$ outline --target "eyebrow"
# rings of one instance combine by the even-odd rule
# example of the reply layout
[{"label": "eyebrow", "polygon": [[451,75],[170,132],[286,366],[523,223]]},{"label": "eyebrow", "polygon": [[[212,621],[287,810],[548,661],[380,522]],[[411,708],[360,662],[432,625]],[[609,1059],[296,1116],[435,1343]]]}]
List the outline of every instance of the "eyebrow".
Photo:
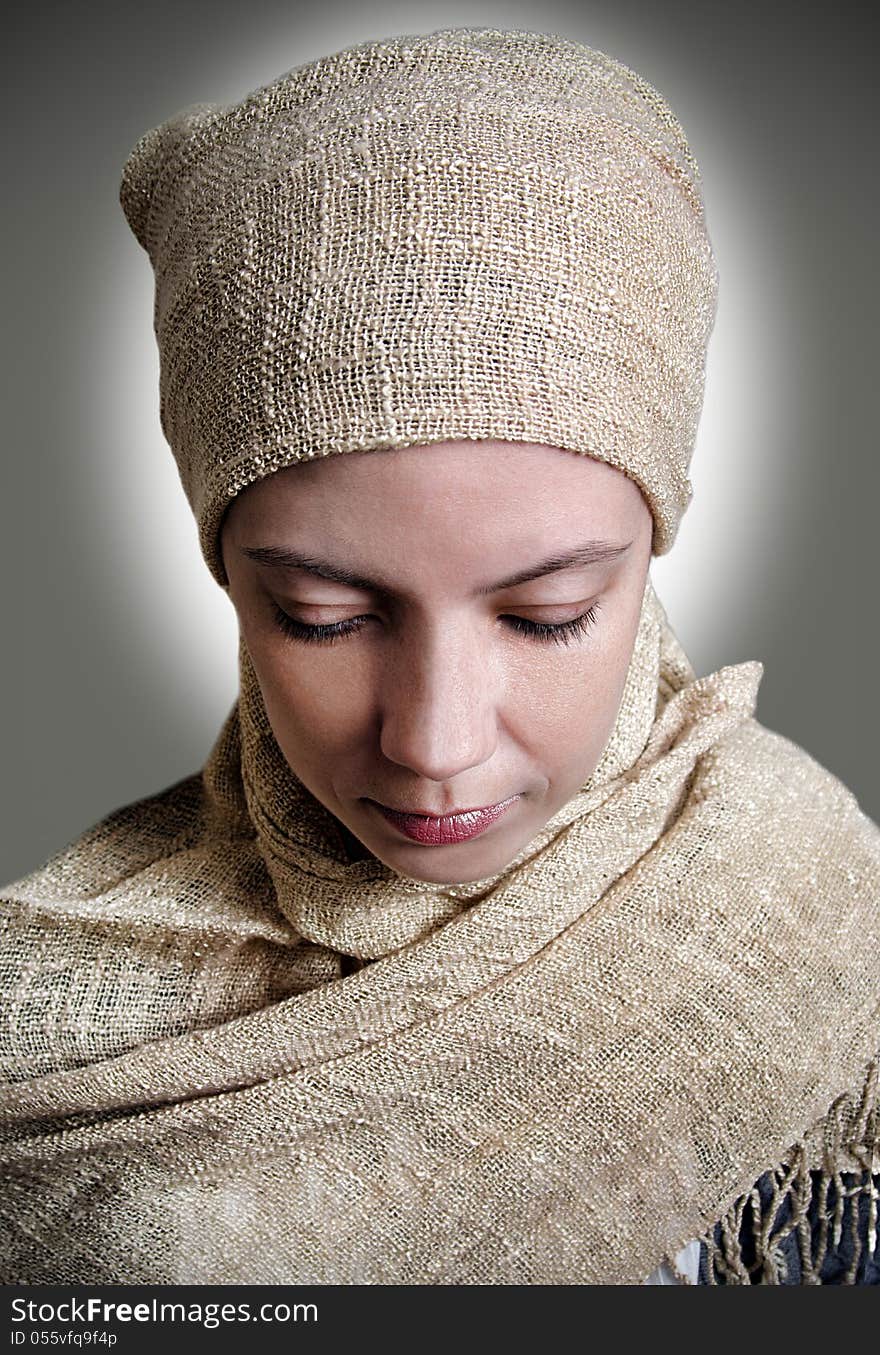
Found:
[{"label": "eyebrow", "polygon": [[[266,547],[241,547],[241,553],[257,563],[273,568],[303,571],[360,590],[391,596],[394,590],[381,580],[370,579],[328,561],[283,547],[270,546]],[[517,586],[548,574],[578,566],[584,567],[619,558],[633,545],[633,541],[617,544],[601,540],[589,540],[581,545],[552,555],[491,584],[475,589],[475,596],[485,595]]]}]

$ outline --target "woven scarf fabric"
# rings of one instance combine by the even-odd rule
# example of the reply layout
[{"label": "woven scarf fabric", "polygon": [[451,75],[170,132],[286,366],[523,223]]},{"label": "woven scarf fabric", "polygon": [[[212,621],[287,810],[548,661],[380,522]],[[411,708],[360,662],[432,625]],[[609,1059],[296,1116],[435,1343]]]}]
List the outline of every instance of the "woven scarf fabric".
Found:
[{"label": "woven scarf fabric", "polygon": [[0,1278],[7,1283],[638,1283],[688,1242],[731,1220],[760,1174],[780,1164],[790,1186],[815,1164],[827,1179],[876,1170],[880,833],[838,779],[754,716],[762,665],[749,661],[697,678],[649,582],[618,720],[594,776],[508,868],[491,880],[453,887],[403,879],[374,859],[349,861],[335,820],[292,775],[275,744],[244,649],[240,696],[202,773],[110,816],[39,870],[3,891]]},{"label": "woven scarf fabric", "polygon": [[621,470],[638,484],[654,514],[654,554],[668,552],[693,492],[688,472],[701,407],[707,346],[715,315],[717,275],[703,210],[698,169],[673,110],[653,87],[615,59],[558,35],[488,29],[452,29],[366,43],[296,68],[234,105],[187,108],[141,138],[124,166],[120,202],[154,269],[162,424],[199,527],[203,555],[218,583],[226,581],[217,536],[226,506],[244,487],[277,469],[323,456],[460,439],[508,438],[589,454]]},{"label": "woven scarf fabric", "polygon": [[[341,825],[292,773],[275,739],[245,643],[240,648],[240,694],[201,773],[112,814],[2,895],[0,914],[0,1280],[6,1283],[640,1284],[706,1242],[710,1278],[777,1283],[783,1271],[771,1203],[784,1198],[800,1240],[811,1199],[836,1201],[825,1233],[840,1235],[847,1199],[867,1206],[866,1248],[876,1248],[880,833],[846,788],[802,749],[757,722],[758,661],[696,676],[648,579],[617,720],[596,768],[578,792],[495,877],[454,885],[423,882],[349,853]],[[655,90],[611,58],[550,34],[446,30],[358,47],[300,68],[229,109],[191,109],[143,137],[125,166],[122,205],[155,270],[163,421],[214,578],[225,583],[217,538],[226,505],[253,481],[315,456],[459,439],[502,438],[596,456],[636,480],[653,514],[652,553],[668,551],[684,509],[717,283],[694,163],[677,120]],[[805,1282],[820,1280],[821,1256],[801,1247]],[[747,1255],[738,1234],[750,1200],[756,1238]]]}]

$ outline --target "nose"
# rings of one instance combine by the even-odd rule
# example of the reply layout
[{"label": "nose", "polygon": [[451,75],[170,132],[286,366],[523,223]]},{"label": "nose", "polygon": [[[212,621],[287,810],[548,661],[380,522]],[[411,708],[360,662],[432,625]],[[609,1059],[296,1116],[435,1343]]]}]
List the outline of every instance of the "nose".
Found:
[{"label": "nose", "polygon": [[441,782],[488,761],[497,748],[499,685],[489,657],[471,625],[464,624],[439,628],[413,627],[386,666],[382,691],[380,748],[385,757],[429,780]]}]

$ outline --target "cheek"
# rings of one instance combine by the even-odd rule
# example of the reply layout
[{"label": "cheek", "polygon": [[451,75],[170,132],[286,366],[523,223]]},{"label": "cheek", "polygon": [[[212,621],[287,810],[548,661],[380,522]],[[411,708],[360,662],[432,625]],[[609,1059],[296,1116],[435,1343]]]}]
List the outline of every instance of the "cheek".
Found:
[{"label": "cheek", "polygon": [[598,759],[612,731],[623,694],[634,640],[635,624],[627,615],[618,618],[620,624],[613,626],[605,617],[602,632],[576,646],[553,646],[547,655],[542,649],[530,663],[521,665],[509,690],[508,717],[518,731],[519,741],[557,768],[572,767],[578,775],[585,766]]},{"label": "cheek", "polygon": [[539,681],[537,672],[533,672],[529,690],[522,692],[517,702],[522,718],[527,719],[531,728],[530,743],[554,748],[564,756],[567,749],[574,755],[602,737],[615,718],[622,689],[622,678],[618,681],[617,667],[597,656],[581,663],[571,662],[543,675],[543,680]]},{"label": "cheek", "polygon": [[295,646],[272,636],[261,635],[246,639],[268,717],[282,750],[292,759],[293,753],[309,751],[331,753],[334,748],[346,746],[368,719],[371,697],[369,680],[363,665],[345,661],[344,642],[332,647]]}]

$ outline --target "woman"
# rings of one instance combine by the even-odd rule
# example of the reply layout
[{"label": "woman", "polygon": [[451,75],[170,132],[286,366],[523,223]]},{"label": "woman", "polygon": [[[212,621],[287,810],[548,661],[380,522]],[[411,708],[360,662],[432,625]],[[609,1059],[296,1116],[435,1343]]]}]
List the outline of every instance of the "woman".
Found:
[{"label": "woman", "polygon": [[679,124],[659,93],[613,59],[553,35],[463,28],[366,44],[293,70],[232,108],[192,108],[142,138],[124,169],[122,207],[155,268],[163,419],[212,574],[234,603],[240,624],[240,695],[202,772],[107,819],[5,894],[2,1278],[11,1283],[876,1283],[879,832],[843,785],[804,751],[756,722],[757,661],[696,677],[649,582],[650,558],[670,550],[685,507],[717,281],[694,162]]}]

